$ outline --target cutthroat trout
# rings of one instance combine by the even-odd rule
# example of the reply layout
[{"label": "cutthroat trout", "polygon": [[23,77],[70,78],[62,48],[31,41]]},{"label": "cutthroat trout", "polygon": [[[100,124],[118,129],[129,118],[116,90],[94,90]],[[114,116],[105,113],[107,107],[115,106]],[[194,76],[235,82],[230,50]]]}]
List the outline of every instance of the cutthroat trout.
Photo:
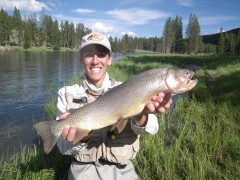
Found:
[{"label": "cutthroat trout", "polygon": [[45,153],[49,153],[55,145],[65,125],[76,125],[78,130],[77,136],[79,141],[85,137],[89,136],[89,133],[93,130],[99,129],[116,123],[117,124],[123,120],[136,115],[140,114],[143,110],[147,102],[155,95],[161,92],[178,94],[188,92],[197,84],[197,80],[191,80],[195,72],[185,69],[161,68],[156,68],[144,72],[132,77],[120,85],[114,88],[93,102],[82,107],[67,116],[66,120],[59,121],[53,120],[40,122],[34,125],[38,135],[42,136]]}]

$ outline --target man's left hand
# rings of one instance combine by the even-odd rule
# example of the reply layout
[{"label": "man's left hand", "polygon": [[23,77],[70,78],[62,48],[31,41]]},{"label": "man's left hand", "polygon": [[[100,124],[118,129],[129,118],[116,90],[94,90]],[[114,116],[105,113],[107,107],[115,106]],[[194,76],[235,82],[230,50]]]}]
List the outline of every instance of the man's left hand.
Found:
[{"label": "man's left hand", "polygon": [[166,93],[168,94],[162,93],[160,93],[155,96],[153,96],[151,100],[147,102],[144,109],[141,114],[134,117],[133,116],[133,121],[134,119],[136,125],[140,127],[144,127],[148,121],[147,114],[154,113],[163,113],[167,110],[166,109],[170,108],[170,107],[173,102],[172,98],[170,97],[172,96],[171,93]]},{"label": "man's left hand", "polygon": [[146,104],[145,108],[142,113],[142,114],[157,113],[163,113],[167,110],[166,109],[170,108],[170,107],[173,102],[171,97],[171,93],[166,94],[164,93],[160,93],[157,95],[152,97],[152,99]]}]

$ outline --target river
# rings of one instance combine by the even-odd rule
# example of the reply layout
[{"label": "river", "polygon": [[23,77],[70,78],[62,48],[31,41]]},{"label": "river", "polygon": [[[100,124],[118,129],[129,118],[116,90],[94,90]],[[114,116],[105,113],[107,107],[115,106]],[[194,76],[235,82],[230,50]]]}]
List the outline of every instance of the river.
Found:
[{"label": "river", "polygon": [[[19,151],[21,145],[31,145],[36,137],[35,133],[32,128],[33,123],[46,118],[44,111],[44,106],[47,100],[48,94],[48,88],[53,84],[59,86],[63,86],[63,84],[67,82],[74,76],[78,76],[82,71],[82,67],[79,62],[79,52],[7,52],[1,53],[0,51],[0,138],[0,155],[5,154],[10,154],[15,151]],[[113,53],[113,62],[118,60],[130,54],[128,53]]]}]

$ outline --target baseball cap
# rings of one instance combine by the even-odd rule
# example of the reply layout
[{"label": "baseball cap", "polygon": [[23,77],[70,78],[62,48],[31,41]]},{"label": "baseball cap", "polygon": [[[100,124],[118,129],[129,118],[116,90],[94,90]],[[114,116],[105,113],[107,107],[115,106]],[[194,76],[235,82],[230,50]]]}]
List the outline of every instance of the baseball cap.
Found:
[{"label": "baseball cap", "polygon": [[86,46],[89,45],[94,44],[98,44],[103,46],[110,50],[111,53],[111,46],[109,41],[108,38],[107,39],[104,35],[97,32],[92,32],[92,33],[85,35],[82,39],[81,46],[80,44],[80,49],[81,49]]}]

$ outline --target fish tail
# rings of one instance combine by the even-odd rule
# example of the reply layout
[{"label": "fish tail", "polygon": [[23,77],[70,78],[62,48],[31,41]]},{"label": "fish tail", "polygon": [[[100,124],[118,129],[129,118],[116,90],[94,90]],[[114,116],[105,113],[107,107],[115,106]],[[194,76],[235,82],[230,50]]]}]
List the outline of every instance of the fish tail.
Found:
[{"label": "fish tail", "polygon": [[53,125],[55,121],[43,121],[38,123],[33,126],[36,130],[38,135],[43,139],[44,152],[47,154],[50,152],[57,142],[57,141],[59,137],[60,136],[56,136],[52,133],[51,128],[52,124]]}]

